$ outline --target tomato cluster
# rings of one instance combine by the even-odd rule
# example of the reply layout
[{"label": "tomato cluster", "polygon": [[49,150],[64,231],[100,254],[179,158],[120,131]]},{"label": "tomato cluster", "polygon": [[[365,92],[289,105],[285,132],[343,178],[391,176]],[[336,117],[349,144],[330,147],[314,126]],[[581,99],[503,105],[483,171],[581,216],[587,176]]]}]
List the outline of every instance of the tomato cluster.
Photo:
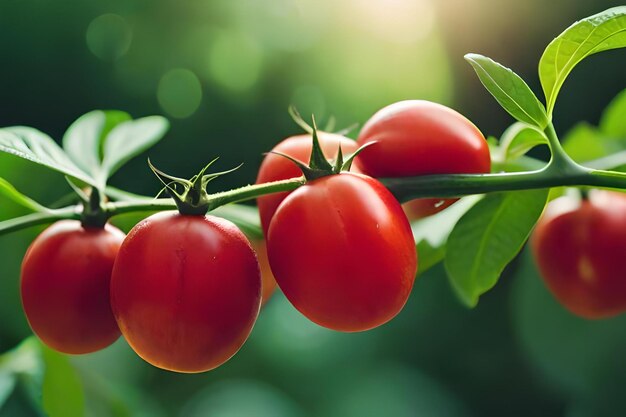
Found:
[{"label": "tomato cluster", "polygon": [[[217,367],[235,354],[249,336],[261,306],[277,284],[296,308],[312,321],[334,330],[350,332],[367,330],[383,324],[399,313],[411,292],[417,268],[417,256],[409,222],[397,200],[375,177],[489,171],[489,158],[486,143],[478,130],[461,115],[441,105],[422,101],[407,101],[380,110],[364,127],[357,142],[337,134],[321,132],[313,135],[319,144],[318,157],[335,159],[358,152],[358,146],[376,141],[359,154],[352,172],[329,172],[311,179],[294,192],[266,195],[257,199],[261,223],[267,242],[250,242],[232,223],[218,217],[170,212],[156,214],[138,223],[126,237],[111,225],[101,230],[84,227],[78,222],[57,222],[34,241],[23,262],[22,295],[25,312],[35,333],[49,346],[66,353],[85,353],[100,349],[115,341],[120,333],[140,356],[157,367],[182,372],[201,372]],[[262,162],[256,183],[262,183],[302,176],[298,166],[277,152],[305,163],[314,151],[311,135],[298,135],[280,142]],[[434,213],[452,202],[435,206],[431,201],[421,201],[422,215]]]},{"label": "tomato cluster", "polygon": [[[217,367],[233,356],[248,338],[261,308],[277,285],[296,309],[316,324],[339,331],[352,332],[368,330],[388,322],[401,311],[411,293],[417,269],[417,255],[409,220],[437,213],[456,200],[426,199],[412,201],[406,210],[376,178],[465,173],[486,173],[490,171],[489,149],[481,132],[462,115],[444,106],[426,101],[403,101],[380,110],[363,127],[356,142],[339,134],[320,132],[290,137],[278,144],[262,162],[257,179],[258,184],[304,176],[307,182],[294,191],[258,197],[259,216],[266,241],[249,241],[234,224],[198,209],[159,213],[142,220],[126,235],[112,226],[92,228],[77,221],[60,221],[43,232],[31,245],[23,260],[21,288],[24,310],[34,332],[51,348],[71,354],[94,352],[114,342],[121,333],[138,355],[157,367],[180,372],[201,372]],[[589,317],[602,317],[626,310],[626,272],[620,255],[626,254],[626,199],[623,194],[595,192],[576,206],[566,199],[555,200],[534,233],[533,246],[538,264],[552,291],[572,312]],[[355,157],[352,172],[343,155]]]}]

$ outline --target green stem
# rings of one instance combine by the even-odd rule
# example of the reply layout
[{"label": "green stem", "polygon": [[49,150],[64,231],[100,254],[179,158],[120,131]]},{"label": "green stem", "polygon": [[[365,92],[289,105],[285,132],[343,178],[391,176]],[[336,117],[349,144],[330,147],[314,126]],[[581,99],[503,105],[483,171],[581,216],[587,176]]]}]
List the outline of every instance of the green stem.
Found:
[{"label": "green stem", "polygon": [[565,151],[561,145],[552,122],[550,122],[544,131],[548,140],[549,145],[551,152],[551,158],[546,170],[557,173],[568,174],[575,176],[587,170],[575,162]]},{"label": "green stem", "polygon": [[[475,174],[435,175],[401,178],[383,178],[379,179],[402,203],[415,198],[438,197],[445,198],[487,193],[565,186],[585,186],[626,190],[626,173],[597,170],[582,167],[572,162],[570,166],[549,164],[541,170],[527,172],[474,175]],[[293,190],[304,184],[304,177],[262,184],[251,185],[211,195],[210,200],[211,210],[225,205],[252,199],[268,194]],[[6,233],[34,225],[51,223],[60,219],[80,219],[81,206],[72,206],[43,213],[37,213],[5,221],[0,223],[0,234]],[[174,210],[177,206],[172,199],[146,199],[128,201],[110,202],[105,204],[105,211],[108,217],[126,213],[152,211]]]},{"label": "green stem", "polygon": [[20,230],[26,228],[39,225],[46,225],[59,220],[68,219],[72,219],[77,220],[81,219],[81,212],[82,206],[71,206],[60,209],[38,212],[7,220],[0,222],[0,235]]},{"label": "green stem", "polygon": [[532,172],[474,175],[439,175],[405,178],[386,178],[380,180],[402,203],[416,198],[435,197],[458,197],[475,194],[566,186],[590,186],[604,188],[626,189],[626,174],[608,171],[591,170],[584,168],[575,174],[555,174],[553,170],[547,167],[541,170]]},{"label": "green stem", "polygon": [[257,198],[258,197],[267,194],[292,191],[304,184],[306,181],[304,177],[290,179],[261,184],[250,185],[231,190],[210,195],[209,206],[209,210],[228,204],[235,203]]}]

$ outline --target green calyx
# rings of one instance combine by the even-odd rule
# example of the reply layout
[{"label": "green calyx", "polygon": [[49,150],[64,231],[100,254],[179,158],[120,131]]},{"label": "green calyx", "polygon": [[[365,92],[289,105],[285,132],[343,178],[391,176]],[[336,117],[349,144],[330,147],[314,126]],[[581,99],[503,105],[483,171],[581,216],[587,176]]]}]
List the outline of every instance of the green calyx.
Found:
[{"label": "green calyx", "polygon": [[109,217],[105,209],[103,202],[103,195],[101,191],[95,187],[91,187],[87,190],[82,189],[74,183],[72,179],[66,176],[66,180],[82,204],[82,210],[80,216],[81,223],[83,227],[102,228],[106,225]]},{"label": "green calyx", "polygon": [[339,144],[337,158],[333,161],[326,158],[320,145],[315,117],[312,115],[312,126],[308,125],[293,106],[289,108],[289,112],[295,122],[312,136],[312,145],[311,154],[308,165],[290,156],[283,153],[274,151],[270,152],[288,159],[298,166],[307,181],[311,181],[325,176],[337,174],[343,171],[349,171],[355,158],[361,151],[376,142],[371,142],[364,145],[359,148],[345,160],[342,153],[341,144]]},{"label": "green calyx", "polygon": [[208,183],[218,177],[234,171],[242,165],[240,165],[232,169],[220,172],[206,174],[206,170],[219,158],[215,158],[204,167],[199,173],[195,175],[189,180],[172,176],[163,172],[158,169],[148,160],[150,168],[163,184],[166,192],[174,201],[180,213],[186,215],[206,215],[210,207],[210,197],[206,190]]}]

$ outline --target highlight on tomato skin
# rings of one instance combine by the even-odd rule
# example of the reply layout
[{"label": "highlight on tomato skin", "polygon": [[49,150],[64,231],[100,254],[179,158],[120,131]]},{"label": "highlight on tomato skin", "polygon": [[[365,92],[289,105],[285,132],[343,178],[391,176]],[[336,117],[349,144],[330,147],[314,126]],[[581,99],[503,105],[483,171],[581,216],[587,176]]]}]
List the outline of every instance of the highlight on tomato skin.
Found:
[{"label": "highlight on tomato skin", "polygon": [[111,283],[111,301],[114,314],[123,335],[137,354],[152,365],[168,370],[187,373],[203,372],[216,368],[232,357],[248,338],[259,312],[261,299],[261,277],[256,255],[244,234],[231,222],[214,216],[181,215],[176,212],[162,212],[151,216],[136,225],[129,233],[121,248],[114,267]]},{"label": "highlight on tomato skin", "polygon": [[624,260],[626,253],[626,193],[598,190],[591,190],[586,199],[579,199],[569,196],[561,197],[551,202],[536,227],[531,238],[531,245],[535,261],[548,288],[561,304],[574,314],[584,318],[595,319],[611,317],[626,311],[626,264]]},{"label": "highlight on tomato skin", "polygon": [[[377,142],[363,150],[355,160],[356,165],[362,172],[375,178],[390,177],[402,177],[441,174],[474,174],[489,173],[491,168],[490,154],[487,142],[478,128],[464,116],[452,109],[440,104],[423,100],[407,100],[394,103],[383,108],[377,112],[366,122],[358,136],[357,141],[360,146],[373,141]],[[454,203],[456,199],[443,200],[434,198],[413,200],[405,206],[407,215],[413,220],[437,213]]]},{"label": "highlight on tomato skin", "polygon": [[377,180],[360,174],[345,172],[316,179],[294,191],[280,205],[271,222],[268,239],[269,261],[279,286],[290,302],[306,317],[317,324],[337,331],[352,332],[368,330],[386,323],[400,312],[408,299],[417,271],[417,254],[409,223],[400,205],[390,192]]},{"label": "highlight on tomato skin", "polygon": [[[282,156],[269,153],[265,157],[260,167],[256,181],[257,184],[300,177],[303,173],[293,162]],[[272,151],[283,153],[304,163],[308,163],[311,154],[312,142],[311,134],[304,134],[289,137],[275,146]],[[358,149],[358,144],[353,140],[341,135],[318,131],[318,137],[321,148],[327,158],[335,159],[340,145],[344,156],[353,153]],[[279,205],[287,196],[290,192],[283,192],[258,197],[257,201],[262,227],[266,237],[271,219]]]},{"label": "highlight on tomato skin", "polygon": [[71,354],[84,354],[94,352],[109,346],[119,338],[120,332],[110,307],[109,287],[115,258],[125,236],[120,230],[108,224],[103,228],[83,227],[79,221],[64,220],[55,223],[42,232],[30,245],[23,260],[21,274],[21,298],[26,317],[34,333],[49,347],[60,352]]}]

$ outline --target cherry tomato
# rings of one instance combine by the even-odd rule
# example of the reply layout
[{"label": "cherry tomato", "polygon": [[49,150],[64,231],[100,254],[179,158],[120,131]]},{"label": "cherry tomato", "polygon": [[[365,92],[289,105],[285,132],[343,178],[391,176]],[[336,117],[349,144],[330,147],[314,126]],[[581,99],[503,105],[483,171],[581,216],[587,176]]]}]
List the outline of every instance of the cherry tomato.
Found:
[{"label": "cherry tomato", "polygon": [[[362,172],[373,177],[400,177],[439,174],[474,174],[490,172],[490,155],[488,145],[480,131],[467,119],[457,112],[443,105],[423,100],[410,100],[394,103],[380,110],[367,121],[360,133],[357,141],[360,146],[372,141],[377,143],[363,150],[356,159],[357,164]],[[407,214],[413,218],[420,218],[439,212],[456,201],[455,199],[435,199],[416,199],[405,206]]]},{"label": "cherry tomato", "polygon": [[261,298],[261,280],[257,259],[246,237],[229,221],[212,216],[197,216],[183,215],[173,212],[163,212],[151,216],[136,225],[123,243],[114,267],[111,283],[111,299],[113,311],[122,333],[132,348],[146,361],[160,368],[187,373],[208,371],[224,363],[236,353],[250,334],[259,311]]},{"label": "cherry tomato", "polygon": [[[303,174],[294,163],[279,155],[269,153],[264,159],[260,167],[256,183],[262,183],[299,177]],[[272,151],[281,152],[305,163],[309,162],[312,145],[311,135],[298,135],[287,138],[274,147]],[[318,132],[318,137],[322,150],[327,157],[336,158],[340,143],[344,155],[353,153],[359,148],[355,141],[340,135],[322,132]],[[266,237],[272,216],[280,204],[290,192],[282,192],[259,197],[257,201],[263,230]]]},{"label": "cherry tomato", "polygon": [[551,292],[565,307],[575,314],[587,318],[601,318],[613,316],[626,310],[626,194],[606,191],[594,190],[589,193],[588,199],[581,201],[570,196],[561,197],[551,202],[534,230],[531,242],[533,253],[540,272]]},{"label": "cherry tomato", "polygon": [[21,296],[25,314],[34,333],[48,346],[63,353],[76,354],[90,353],[104,348],[118,339],[120,333],[110,308],[109,287],[114,262],[125,235],[121,231],[110,225],[100,228],[83,227],[79,221],[64,220],[53,224],[38,236],[29,247],[23,260],[21,274]]},{"label": "cherry tomato", "polygon": [[251,240],[252,246],[257,256],[261,272],[262,284],[262,300],[261,304],[264,305],[272,295],[277,285],[269,264],[269,259],[268,261],[266,244],[264,240]]},{"label": "cherry tomato", "polygon": [[399,204],[392,195],[381,183],[367,176],[348,172],[316,179],[292,192],[280,205],[271,222],[268,240],[269,261],[279,286],[289,300],[301,313],[319,325],[336,330],[350,332],[367,330],[383,324],[398,314],[406,302],[412,287],[417,268],[417,255],[409,224]]}]

